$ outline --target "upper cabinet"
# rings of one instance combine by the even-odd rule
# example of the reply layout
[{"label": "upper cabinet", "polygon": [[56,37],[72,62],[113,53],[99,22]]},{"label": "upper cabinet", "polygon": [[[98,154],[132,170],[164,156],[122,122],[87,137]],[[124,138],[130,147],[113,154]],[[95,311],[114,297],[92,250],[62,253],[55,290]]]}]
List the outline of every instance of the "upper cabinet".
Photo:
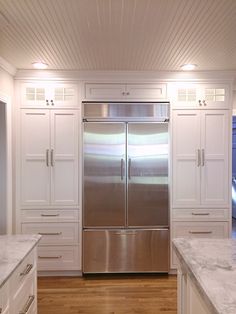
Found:
[{"label": "upper cabinet", "polygon": [[172,108],[193,109],[227,109],[230,107],[229,96],[229,86],[226,84],[201,84],[180,83],[170,84],[169,97],[172,101]]},{"label": "upper cabinet", "polygon": [[42,83],[36,82],[38,83],[23,83],[21,86],[21,108],[74,108],[79,107],[78,86],[75,84],[55,84],[42,82]]},{"label": "upper cabinet", "polygon": [[85,83],[85,91],[84,99],[89,100],[118,100],[122,101],[131,100],[147,101],[154,100],[167,100],[167,91],[166,84],[159,83],[149,84],[130,84],[108,83]]}]

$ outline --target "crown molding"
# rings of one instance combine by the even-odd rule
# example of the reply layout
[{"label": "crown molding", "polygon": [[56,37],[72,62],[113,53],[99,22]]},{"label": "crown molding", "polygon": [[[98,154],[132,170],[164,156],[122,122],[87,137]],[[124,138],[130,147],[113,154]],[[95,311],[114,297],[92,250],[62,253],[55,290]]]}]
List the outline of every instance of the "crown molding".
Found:
[{"label": "crown molding", "polygon": [[0,55],[0,68],[4,70],[10,74],[10,75],[15,76],[15,75],[17,71],[17,69],[3,58]]}]

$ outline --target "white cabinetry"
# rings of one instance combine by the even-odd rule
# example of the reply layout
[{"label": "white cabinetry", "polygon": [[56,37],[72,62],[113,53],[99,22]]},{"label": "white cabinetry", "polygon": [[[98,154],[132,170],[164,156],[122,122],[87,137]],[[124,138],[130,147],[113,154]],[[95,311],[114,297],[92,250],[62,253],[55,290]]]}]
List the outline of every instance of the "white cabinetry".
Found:
[{"label": "white cabinetry", "polygon": [[170,84],[169,93],[173,101],[173,108],[205,109],[209,109],[213,108],[218,109],[229,109],[230,105],[229,98],[229,86],[226,84],[203,84],[185,83],[184,82],[180,83]]},{"label": "white cabinetry", "polygon": [[75,110],[48,110],[22,109],[21,114],[21,206],[25,208],[35,208],[44,206],[67,205],[78,205],[78,112]]},{"label": "white cabinetry", "polygon": [[78,88],[76,84],[59,84],[61,83],[54,84],[50,82],[39,82],[35,83],[23,83],[20,88],[21,100],[21,108],[27,107],[34,108],[59,108],[61,107],[66,108],[70,108],[79,107]]},{"label": "white cabinetry", "polygon": [[30,313],[35,314],[37,313],[37,276],[36,249],[34,249],[22,262],[13,273],[4,285],[0,289],[0,313],[3,314]]},{"label": "white cabinetry", "polygon": [[229,118],[227,110],[174,110],[173,113],[173,207],[213,207],[225,207],[229,206],[229,164],[228,160],[229,148],[228,137],[229,139]]},{"label": "white cabinetry", "polygon": [[85,83],[85,100],[127,100],[131,99],[140,101],[147,100],[163,100],[167,99],[167,91],[166,84],[162,83],[146,84],[130,84],[108,83]]}]

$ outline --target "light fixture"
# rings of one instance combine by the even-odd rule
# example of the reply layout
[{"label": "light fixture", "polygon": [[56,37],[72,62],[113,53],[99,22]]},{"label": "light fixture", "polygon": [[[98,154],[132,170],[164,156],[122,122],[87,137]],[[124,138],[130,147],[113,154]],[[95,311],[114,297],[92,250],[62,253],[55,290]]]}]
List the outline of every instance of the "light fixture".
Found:
[{"label": "light fixture", "polygon": [[48,64],[43,62],[33,62],[32,64],[34,68],[39,69],[46,69],[48,66]]},{"label": "light fixture", "polygon": [[189,71],[193,70],[198,66],[195,64],[183,64],[185,65],[181,65],[181,69],[185,71]]}]

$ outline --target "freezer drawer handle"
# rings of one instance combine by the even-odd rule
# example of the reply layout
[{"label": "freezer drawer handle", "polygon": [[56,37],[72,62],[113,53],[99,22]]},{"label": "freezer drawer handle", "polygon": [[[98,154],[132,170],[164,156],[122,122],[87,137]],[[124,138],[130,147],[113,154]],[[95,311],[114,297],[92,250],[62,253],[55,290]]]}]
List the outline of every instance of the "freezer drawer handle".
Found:
[{"label": "freezer drawer handle", "polygon": [[115,235],[119,235],[123,236],[130,235],[136,235],[136,231],[134,231],[126,232],[128,231],[124,232],[120,231],[121,232],[115,232]]},{"label": "freezer drawer handle", "polygon": [[190,234],[212,234],[212,231],[189,231]]},{"label": "freezer drawer handle", "polygon": [[35,298],[35,297],[34,295],[30,295],[23,309],[23,310],[20,311],[19,314],[25,314],[29,311],[30,307],[33,302]]},{"label": "freezer drawer handle", "polygon": [[62,232],[48,233],[39,232],[38,234],[41,235],[61,235],[62,233]]},{"label": "freezer drawer handle", "polygon": [[193,211],[192,215],[197,216],[206,216],[211,214],[209,213],[194,213]]},{"label": "freezer drawer handle", "polygon": [[124,176],[123,172],[124,168],[124,160],[125,159],[121,158],[121,180],[123,180]]},{"label": "freezer drawer handle", "polygon": [[42,217],[55,217],[59,216],[59,214],[41,214]]},{"label": "freezer drawer handle", "polygon": [[62,256],[38,256],[39,259],[58,259],[62,258]]},{"label": "freezer drawer handle", "polygon": [[128,161],[128,178],[130,181],[131,177],[131,158],[129,158]]}]

